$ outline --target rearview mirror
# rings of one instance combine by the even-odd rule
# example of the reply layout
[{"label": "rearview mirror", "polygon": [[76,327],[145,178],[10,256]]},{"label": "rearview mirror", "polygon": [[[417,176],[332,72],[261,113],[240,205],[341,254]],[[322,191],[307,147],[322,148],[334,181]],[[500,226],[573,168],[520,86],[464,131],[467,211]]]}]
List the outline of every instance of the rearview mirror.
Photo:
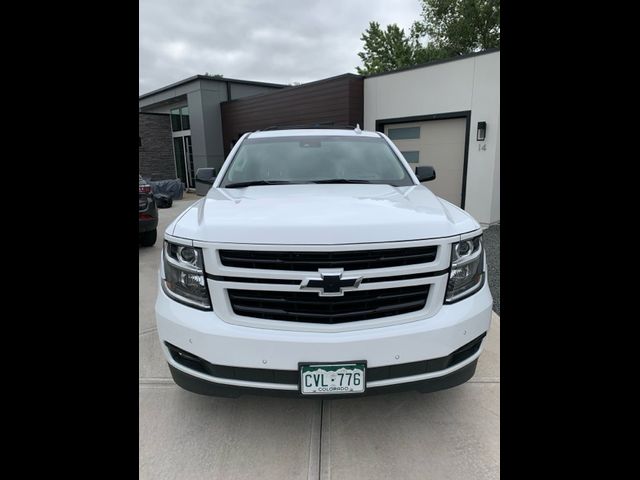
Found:
[{"label": "rearview mirror", "polygon": [[416,175],[421,183],[422,182],[430,181],[436,179],[436,174],[435,169],[431,166],[416,166]]},{"label": "rearview mirror", "polygon": [[215,180],[216,176],[216,168],[201,168],[196,171],[195,182],[196,190],[196,194],[201,196],[206,195],[209,190],[213,184]]}]

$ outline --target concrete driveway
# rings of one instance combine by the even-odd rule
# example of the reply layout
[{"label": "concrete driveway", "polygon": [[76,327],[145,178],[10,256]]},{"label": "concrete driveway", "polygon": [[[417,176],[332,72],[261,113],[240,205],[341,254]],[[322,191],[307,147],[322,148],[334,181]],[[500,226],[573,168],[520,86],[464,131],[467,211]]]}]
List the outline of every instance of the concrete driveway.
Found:
[{"label": "concrete driveway", "polygon": [[500,376],[499,371],[500,318],[495,315],[475,376],[467,383],[449,390],[427,394],[409,392],[341,400],[286,399],[251,396],[229,399],[201,396],[182,390],[173,383],[160,349],[153,313],[153,307],[157,290],[157,272],[164,228],[188,206],[200,197],[185,195],[185,200],[175,201],[172,208],[160,210],[159,237],[155,247],[139,249],[139,471],[141,479],[389,479],[499,479]]}]

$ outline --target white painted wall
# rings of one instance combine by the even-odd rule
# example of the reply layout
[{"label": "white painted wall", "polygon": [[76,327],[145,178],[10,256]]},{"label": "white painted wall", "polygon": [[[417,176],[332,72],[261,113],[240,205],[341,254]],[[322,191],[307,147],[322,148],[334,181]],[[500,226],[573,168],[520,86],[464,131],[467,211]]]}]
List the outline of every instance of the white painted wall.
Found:
[{"label": "white painted wall", "polygon": [[500,124],[498,119],[498,126],[496,152],[496,157],[494,171],[493,191],[493,195],[491,211],[491,218],[500,220]]},{"label": "white painted wall", "polygon": [[[484,225],[500,222],[499,169],[500,51],[472,57],[411,70],[368,78],[364,79],[364,121],[366,130],[375,130],[376,120],[464,111],[471,110],[471,121],[465,209]],[[478,121],[487,121],[487,142],[476,142],[476,130]]]}]

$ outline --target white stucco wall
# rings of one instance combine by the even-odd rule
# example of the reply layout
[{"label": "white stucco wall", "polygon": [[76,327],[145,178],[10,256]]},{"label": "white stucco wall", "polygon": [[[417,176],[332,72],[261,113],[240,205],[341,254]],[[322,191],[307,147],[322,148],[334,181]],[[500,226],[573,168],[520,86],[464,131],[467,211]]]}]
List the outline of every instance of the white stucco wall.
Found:
[{"label": "white stucco wall", "polygon": [[[375,130],[377,120],[465,111],[471,111],[471,117],[465,209],[484,225],[499,222],[500,216],[499,199],[499,159],[500,51],[396,73],[364,79],[364,121],[366,130]],[[476,142],[477,124],[480,120],[487,122],[486,142]]]}]

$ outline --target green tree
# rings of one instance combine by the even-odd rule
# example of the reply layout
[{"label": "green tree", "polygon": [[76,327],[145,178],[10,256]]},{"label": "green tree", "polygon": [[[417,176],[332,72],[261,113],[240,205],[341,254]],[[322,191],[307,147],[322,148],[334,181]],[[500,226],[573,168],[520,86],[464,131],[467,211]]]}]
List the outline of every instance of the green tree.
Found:
[{"label": "green tree", "polygon": [[363,67],[355,67],[358,73],[364,75],[384,72],[415,65],[438,59],[447,58],[490,48],[500,48],[500,0],[420,0],[422,4],[422,20],[414,22],[407,36],[396,24],[388,25],[384,31],[377,22],[370,22],[369,27],[361,37],[364,44],[364,51],[357,53],[363,63]]},{"label": "green tree", "polygon": [[459,55],[487,49],[500,47],[500,0],[422,0],[423,31],[429,37],[430,43],[434,48],[444,50],[453,55]]},{"label": "green tree", "polygon": [[378,73],[403,67],[413,65],[415,61],[413,53],[414,51],[411,36],[407,37],[402,29],[395,24],[387,25],[386,30],[382,30],[378,22],[371,21],[366,31],[362,34],[361,39],[364,43],[364,51],[357,53],[363,63],[363,68],[355,67],[358,73],[364,75]]}]

